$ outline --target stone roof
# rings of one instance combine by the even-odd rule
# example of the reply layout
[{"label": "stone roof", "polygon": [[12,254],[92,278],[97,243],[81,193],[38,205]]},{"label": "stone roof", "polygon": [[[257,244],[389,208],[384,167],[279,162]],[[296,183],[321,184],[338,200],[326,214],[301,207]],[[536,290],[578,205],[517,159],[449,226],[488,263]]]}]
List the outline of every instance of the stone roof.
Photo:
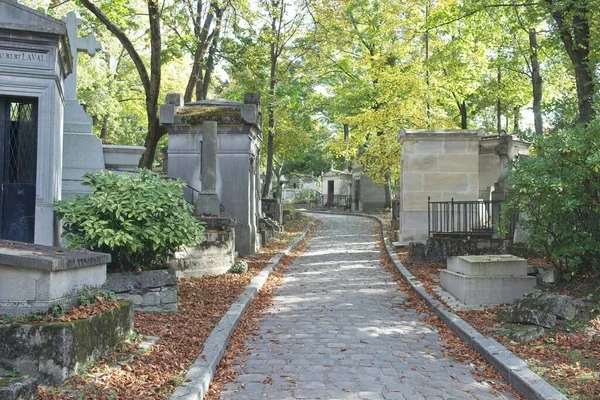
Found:
[{"label": "stone roof", "polygon": [[0,29],[47,33],[58,35],[67,35],[67,30],[64,22],[33,9],[20,4],[12,0],[0,0]]}]

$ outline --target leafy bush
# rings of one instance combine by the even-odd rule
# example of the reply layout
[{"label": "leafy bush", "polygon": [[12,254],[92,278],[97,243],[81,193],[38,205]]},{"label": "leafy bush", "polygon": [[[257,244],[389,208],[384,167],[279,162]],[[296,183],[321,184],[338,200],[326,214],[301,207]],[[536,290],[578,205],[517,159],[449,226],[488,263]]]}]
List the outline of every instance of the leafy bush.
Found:
[{"label": "leafy bush", "polygon": [[600,273],[600,125],[578,126],[554,132],[547,136],[533,136],[532,156],[520,159],[513,164],[513,169],[508,178],[512,190],[503,206],[503,215],[507,216],[517,212],[526,213],[520,223],[528,233],[528,245],[535,248],[544,248],[566,272],[565,277],[569,278],[578,273],[593,272]]},{"label": "leafy bush", "polygon": [[182,188],[185,184],[181,181],[168,181],[160,178],[159,174],[146,170],[139,170],[139,174],[117,174],[110,172],[84,175],[84,184],[91,186],[93,194],[66,201],[58,201],[55,207],[58,217],[62,219],[64,231],[63,236],[68,242],[68,247],[88,249],[112,254],[113,263],[125,270],[137,270],[163,268],[167,260],[181,245],[197,245],[203,238],[204,224],[192,216],[193,206],[184,200]]}]

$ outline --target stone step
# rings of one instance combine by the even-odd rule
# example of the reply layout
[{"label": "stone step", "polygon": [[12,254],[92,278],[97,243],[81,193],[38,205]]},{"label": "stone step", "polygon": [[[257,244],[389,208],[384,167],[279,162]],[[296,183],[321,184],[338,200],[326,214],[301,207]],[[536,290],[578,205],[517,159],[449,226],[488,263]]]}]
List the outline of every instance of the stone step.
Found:
[{"label": "stone step", "polygon": [[495,305],[507,303],[512,303],[531,291],[536,284],[536,278],[531,276],[468,276],[452,271],[440,270],[440,279],[442,288],[451,294],[464,304],[473,306],[490,305]]},{"label": "stone step", "polygon": [[448,270],[459,274],[470,276],[527,276],[528,270],[527,260],[522,258],[510,255],[482,255],[478,256],[469,256],[449,257],[447,263]]}]

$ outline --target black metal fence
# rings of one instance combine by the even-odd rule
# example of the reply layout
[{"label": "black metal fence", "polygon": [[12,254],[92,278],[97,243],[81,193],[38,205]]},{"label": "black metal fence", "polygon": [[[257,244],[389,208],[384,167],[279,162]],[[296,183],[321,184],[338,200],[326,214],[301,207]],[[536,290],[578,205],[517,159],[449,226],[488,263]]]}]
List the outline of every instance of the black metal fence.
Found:
[{"label": "black metal fence", "polygon": [[[501,217],[501,202],[497,201],[482,200],[474,201],[452,201],[432,202],[428,197],[428,225],[429,237],[436,236],[452,235],[461,236],[490,236],[494,235]],[[508,229],[508,239],[512,238],[516,221],[516,217],[511,219]]]}]

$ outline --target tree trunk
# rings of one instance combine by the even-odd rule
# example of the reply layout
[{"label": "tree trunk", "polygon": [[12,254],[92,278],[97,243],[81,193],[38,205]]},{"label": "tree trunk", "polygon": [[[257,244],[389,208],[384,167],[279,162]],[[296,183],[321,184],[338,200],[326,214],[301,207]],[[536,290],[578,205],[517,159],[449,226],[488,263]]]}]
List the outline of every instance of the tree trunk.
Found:
[{"label": "tree trunk", "polygon": [[150,30],[150,46],[151,50],[150,71],[150,86],[146,96],[146,106],[148,122],[148,133],[145,140],[145,144],[146,149],[140,161],[139,166],[143,168],[152,169],[152,164],[155,155],[157,144],[160,139],[167,131],[159,124],[158,109],[158,97],[160,92],[161,72],[161,42],[160,17],[157,3],[152,0],[148,0],[148,6]]},{"label": "tree trunk", "polygon": [[[591,15],[589,4],[589,0],[581,0],[575,1],[565,4],[562,2],[558,7],[555,3],[555,0],[546,0],[552,9],[556,6],[556,10],[552,10],[552,16],[558,27],[561,39],[574,68],[578,101],[579,122],[591,122],[594,118],[593,98],[595,87],[594,74],[596,66],[590,57],[590,28],[588,15]],[[572,15],[572,21],[569,28],[565,19]]]},{"label": "tree trunk", "polygon": [[[222,20],[224,9],[219,8],[216,13],[216,22],[215,27],[213,31],[213,36],[210,48],[209,49],[204,76],[201,81],[201,85],[198,85],[196,94],[197,98],[203,100],[207,98],[208,91],[213,71],[214,71],[216,52],[219,44]],[[198,89],[201,88],[201,91]]]},{"label": "tree trunk", "polygon": [[515,133],[519,132],[520,128],[520,107],[515,105],[514,110],[513,129],[514,133]]},{"label": "tree trunk", "polygon": [[502,119],[501,121],[502,113],[502,105],[501,101],[500,92],[501,79],[502,75],[500,70],[498,70],[497,75],[498,89],[498,93],[496,109],[497,125],[497,132],[499,135],[502,130]]},{"label": "tree trunk", "polygon": [[98,7],[89,0],[81,0],[82,5],[98,18],[101,23],[117,38],[132,60],[135,66],[141,81],[145,94],[146,110],[148,125],[148,132],[145,139],[145,144],[146,150],[141,158],[139,166],[151,169],[158,141],[165,133],[164,128],[159,124],[158,113],[158,100],[161,77],[161,50],[160,17],[157,4],[152,0],[148,0],[147,4],[150,30],[150,75],[142,59],[129,39],[122,30],[115,25]]},{"label": "tree trunk", "polygon": [[[208,12],[198,38],[198,42],[195,53],[191,71],[186,88],[184,96],[184,102],[190,102],[197,82],[201,73],[208,41],[208,33],[214,17],[214,11],[216,6],[212,1]],[[199,8],[202,0],[198,0]]]},{"label": "tree trunk", "polygon": [[461,129],[468,129],[468,121],[467,108],[465,100],[463,100],[462,103],[458,104],[460,112],[461,118]]},{"label": "tree trunk", "polygon": [[100,139],[101,139],[104,144],[105,139],[106,140],[108,132],[108,127],[109,117],[107,114],[103,119],[102,123]]},{"label": "tree trunk", "polygon": [[[268,115],[269,121],[267,133],[268,140],[267,145],[267,161],[264,185],[263,188],[263,198],[269,198],[269,188],[272,182],[273,170],[274,144],[274,132],[275,120],[274,99],[276,83],[276,71],[278,55],[276,43],[274,39],[270,46],[270,71]],[[277,25],[277,16],[275,12],[273,13],[271,29],[274,36],[278,38]],[[273,10],[276,10],[278,5],[277,1],[273,1]]]},{"label": "tree trunk", "polygon": [[529,32],[529,41],[531,49],[531,56],[530,60],[531,66],[531,71],[532,75],[531,78],[533,94],[533,108],[535,132],[539,135],[543,134],[543,123],[541,106],[543,91],[543,81],[540,72],[540,68],[538,56],[538,48],[536,32],[533,30]]},{"label": "tree trunk", "polygon": [[430,33],[428,25],[429,13],[429,2],[425,9],[425,21],[426,25],[425,42],[425,62],[426,74],[427,96],[426,106],[427,124],[428,129],[431,123],[431,115],[432,113],[431,108],[431,104],[429,100],[430,96],[430,87],[431,89],[430,81],[429,58],[429,49]]},{"label": "tree trunk", "polygon": [[391,180],[391,175],[390,173],[386,173],[385,178],[386,182],[384,186],[385,190],[385,199],[384,208],[391,208],[392,195],[391,190],[392,181]]}]

